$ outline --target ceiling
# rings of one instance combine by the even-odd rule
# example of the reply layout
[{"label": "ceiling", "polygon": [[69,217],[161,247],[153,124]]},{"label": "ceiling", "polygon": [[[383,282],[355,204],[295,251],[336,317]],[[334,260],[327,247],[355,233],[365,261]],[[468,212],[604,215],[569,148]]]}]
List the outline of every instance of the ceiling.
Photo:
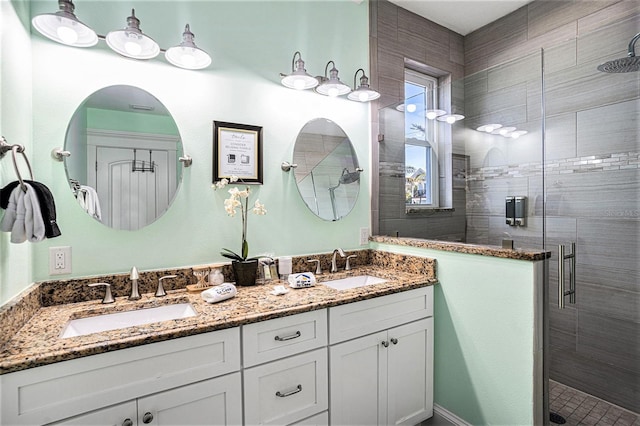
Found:
[{"label": "ceiling", "polygon": [[403,8],[462,35],[466,35],[520,8],[534,0],[389,0],[393,3]]}]

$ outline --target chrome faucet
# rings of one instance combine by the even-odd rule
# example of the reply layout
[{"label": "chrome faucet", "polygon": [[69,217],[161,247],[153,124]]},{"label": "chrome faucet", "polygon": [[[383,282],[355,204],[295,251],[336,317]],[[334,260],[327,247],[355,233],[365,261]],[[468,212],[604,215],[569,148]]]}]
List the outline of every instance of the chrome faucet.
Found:
[{"label": "chrome faucet", "polygon": [[105,288],[105,295],[102,301],[103,304],[107,304],[116,302],[112,295],[111,289],[111,285],[109,283],[99,282],[101,283],[96,283],[88,284],[89,287],[104,286]]},{"label": "chrome faucet", "polygon": [[139,274],[137,268],[134,266],[131,270],[130,277],[132,284],[131,293],[128,299],[131,300],[137,300],[141,298],[141,297],[139,293],[138,284]]},{"label": "chrome faucet", "polygon": [[338,271],[336,260],[337,254],[339,254],[342,258],[346,257],[346,256],[345,252],[340,248],[338,248],[333,251],[331,266],[330,273],[334,273]]},{"label": "chrome faucet", "polygon": [[161,297],[166,296],[166,292],[163,286],[163,280],[177,277],[177,275],[167,275],[160,278],[159,278],[158,282],[158,286],[155,295],[155,297]]}]

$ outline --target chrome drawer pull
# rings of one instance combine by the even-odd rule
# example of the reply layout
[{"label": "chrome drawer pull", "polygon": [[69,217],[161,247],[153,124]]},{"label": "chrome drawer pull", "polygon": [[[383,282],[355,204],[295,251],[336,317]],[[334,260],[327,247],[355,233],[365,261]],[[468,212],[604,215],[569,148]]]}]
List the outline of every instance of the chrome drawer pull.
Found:
[{"label": "chrome drawer pull", "polygon": [[283,393],[279,391],[276,392],[276,396],[279,397],[283,397],[281,398],[287,397],[300,392],[302,391],[302,387],[300,383],[295,389]]},{"label": "chrome drawer pull", "polygon": [[287,336],[281,337],[276,335],[274,339],[277,341],[284,341],[291,340],[297,338],[301,336],[301,332],[300,331],[296,331],[294,334]]}]

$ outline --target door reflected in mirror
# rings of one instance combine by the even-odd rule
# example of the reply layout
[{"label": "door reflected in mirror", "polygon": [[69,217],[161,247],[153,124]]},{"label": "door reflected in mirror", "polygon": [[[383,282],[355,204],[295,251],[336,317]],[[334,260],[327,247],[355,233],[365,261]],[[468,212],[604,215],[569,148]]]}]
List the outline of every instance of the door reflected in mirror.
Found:
[{"label": "door reflected in mirror", "polygon": [[297,164],[295,171],[296,183],[300,194],[307,207],[316,215],[324,220],[333,221],[339,220],[351,212],[359,195],[361,171],[355,151],[346,133],[336,124],[332,121],[324,118],[318,118],[310,121],[302,128],[296,140],[293,157],[293,162]]},{"label": "door reflected in mirror", "polygon": [[93,218],[114,229],[137,230],[155,221],[168,209],[176,194],[181,180],[182,165],[178,160],[183,151],[181,140],[175,121],[161,102],[148,92],[133,86],[118,85],[104,88],[93,93],[78,107],[69,124],[66,135],[65,148],[71,155],[65,158],[65,168],[71,189],[80,207]]}]

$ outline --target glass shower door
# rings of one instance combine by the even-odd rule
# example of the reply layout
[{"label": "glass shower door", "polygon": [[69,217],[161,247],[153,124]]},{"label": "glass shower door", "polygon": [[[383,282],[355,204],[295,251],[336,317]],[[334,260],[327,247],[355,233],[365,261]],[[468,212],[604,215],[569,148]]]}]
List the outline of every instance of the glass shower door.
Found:
[{"label": "glass shower door", "polygon": [[[606,61],[626,56],[627,44],[637,31],[637,19],[631,18],[613,26],[605,27],[544,51],[545,165],[545,185],[546,249],[552,252],[550,267],[550,378],[633,411],[640,413],[640,260],[638,252],[640,237],[640,175],[638,155],[640,140],[640,72],[602,73],[596,67]],[[568,292],[572,260],[575,262],[575,294],[564,296],[564,301],[559,299],[558,286],[563,274]],[[559,246],[565,247],[566,263],[559,260]],[[575,258],[571,258],[571,244],[575,244]]]}]

